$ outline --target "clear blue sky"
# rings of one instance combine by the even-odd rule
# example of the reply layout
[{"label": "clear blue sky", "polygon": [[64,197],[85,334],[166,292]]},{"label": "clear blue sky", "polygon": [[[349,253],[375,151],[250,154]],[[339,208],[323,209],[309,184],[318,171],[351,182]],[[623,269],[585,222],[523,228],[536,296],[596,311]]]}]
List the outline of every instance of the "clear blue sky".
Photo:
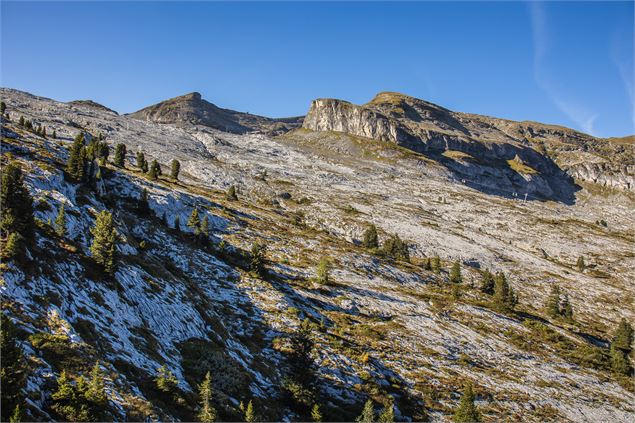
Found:
[{"label": "clear blue sky", "polygon": [[633,133],[633,2],[539,3],[507,2],[481,3],[359,3],[225,3],[203,2],[187,3],[1,2],[2,85],[61,100],[91,99],[125,113],[186,92],[199,91],[208,100],[220,106],[274,117],[304,114],[315,97],[336,97],[363,104],[380,91],[399,91],[457,110],[521,120],[532,120],[565,125],[601,136],[619,136]]}]

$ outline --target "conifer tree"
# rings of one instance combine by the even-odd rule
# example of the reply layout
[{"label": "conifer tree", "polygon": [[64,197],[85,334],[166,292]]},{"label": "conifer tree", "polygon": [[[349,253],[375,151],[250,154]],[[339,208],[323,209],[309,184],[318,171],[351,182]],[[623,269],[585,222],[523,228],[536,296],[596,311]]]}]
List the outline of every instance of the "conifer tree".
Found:
[{"label": "conifer tree", "polygon": [[86,394],[86,399],[90,401],[98,407],[102,408],[106,406],[107,402],[107,398],[105,388],[105,384],[104,375],[98,362],[96,362],[90,374],[90,380],[87,387]]},{"label": "conifer tree", "polygon": [[140,151],[136,153],[136,162],[137,166],[141,171],[145,173],[147,170],[147,162],[146,162],[144,153]]},{"label": "conifer tree", "polygon": [[490,271],[489,270],[485,270],[482,274],[482,278],[480,290],[484,293],[489,295],[493,295],[494,293],[495,284],[494,277]]},{"label": "conifer tree", "polygon": [[208,371],[203,382],[199,386],[199,399],[201,407],[199,412],[197,416],[200,422],[212,422],[216,421],[217,415],[216,411],[212,404],[212,388],[211,375],[209,371]]},{"label": "conifer tree", "polygon": [[205,214],[201,222],[200,227],[200,233],[203,238],[207,238],[209,235],[209,223],[207,214]]},{"label": "conifer tree", "polygon": [[42,128],[41,135],[43,138],[47,138],[47,134],[46,129],[44,126]]},{"label": "conifer tree", "polygon": [[150,208],[148,200],[148,193],[147,189],[144,188],[141,193],[139,200],[138,206],[138,210],[139,214],[143,216],[147,216],[150,212]]},{"label": "conifer tree", "polygon": [[291,337],[290,342],[291,345],[289,357],[290,372],[293,380],[304,388],[309,389],[313,386],[314,380],[315,365],[311,355],[314,345],[312,338],[312,331],[310,321],[305,319]]},{"label": "conifer tree", "polygon": [[2,250],[2,258],[9,260],[9,259],[13,259],[22,260],[24,257],[24,252],[25,242],[24,238],[20,234],[16,232],[11,232],[8,236]]},{"label": "conifer tree", "polygon": [[105,272],[109,274],[113,274],[116,266],[115,258],[117,235],[115,230],[113,218],[110,212],[104,210],[98,214],[94,226],[90,231],[94,238],[90,246],[90,250],[95,261],[102,266]]},{"label": "conifer tree", "polygon": [[581,256],[577,259],[576,266],[579,272],[584,272],[586,265],[583,256]]},{"label": "conifer tree", "polygon": [[171,179],[176,180],[178,180],[178,178],[180,171],[180,163],[178,160],[174,159],[171,163]]},{"label": "conifer tree", "polygon": [[517,299],[512,287],[508,283],[505,276],[501,271],[495,277],[495,283],[493,299],[494,305],[498,310],[503,311],[513,311],[514,308],[517,302]]},{"label": "conifer tree", "polygon": [[265,263],[266,245],[256,242],[251,249],[251,256],[250,269],[261,277],[263,277],[265,273]]},{"label": "conifer tree", "polygon": [[465,386],[464,392],[458,407],[454,413],[453,418],[453,422],[463,422],[467,423],[480,422],[480,414],[477,409],[474,403],[475,397],[471,383],[467,383]]},{"label": "conifer tree", "polygon": [[394,421],[394,409],[392,401],[389,404],[384,407],[380,413],[378,418],[378,422],[383,423],[393,423]]},{"label": "conifer tree", "polygon": [[430,262],[431,268],[432,271],[438,274],[441,272],[441,266],[440,259],[438,255],[436,255],[432,257]]},{"label": "conifer tree", "polygon": [[8,421],[12,413],[22,400],[21,391],[25,384],[26,378],[26,364],[23,352],[17,341],[16,328],[12,321],[3,313],[0,316],[0,373],[2,385],[0,392],[0,405],[2,421]]},{"label": "conifer tree", "polygon": [[200,228],[201,222],[199,216],[198,209],[195,207],[192,211],[190,216],[187,222],[187,226],[197,235],[200,233]]},{"label": "conifer tree", "polygon": [[382,248],[383,253],[387,256],[394,259],[400,259],[405,261],[409,261],[409,253],[407,244],[403,241],[400,238],[397,234],[395,234],[384,241],[384,244]]},{"label": "conifer tree", "polygon": [[363,235],[362,244],[363,248],[372,249],[378,248],[378,238],[377,229],[375,225],[371,224],[366,230]]},{"label": "conifer tree", "polygon": [[562,317],[569,321],[573,321],[573,310],[567,294],[564,294],[562,302],[561,311],[560,313]]},{"label": "conifer tree", "polygon": [[17,403],[15,407],[13,412],[10,417],[9,420],[10,423],[16,423],[21,422],[23,418],[23,414],[22,409],[20,405],[20,403]]},{"label": "conifer tree", "polygon": [[54,139],[58,138],[57,137],[56,130],[53,130],[52,137]]},{"label": "conifer tree", "polygon": [[363,423],[373,423],[375,420],[375,415],[373,403],[371,399],[368,399],[365,404],[363,408],[362,413],[356,418],[356,422]]},{"label": "conifer tree", "polygon": [[234,201],[238,200],[236,189],[235,185],[231,185],[228,190],[226,196],[226,198],[230,201]]},{"label": "conifer tree", "polygon": [[24,127],[25,125],[25,121],[24,116],[20,116],[19,122],[19,126]]},{"label": "conifer tree", "polygon": [[329,261],[327,257],[322,257],[317,267],[317,283],[324,285],[328,285],[330,282],[330,265]]},{"label": "conifer tree", "polygon": [[114,165],[118,167],[123,168],[125,167],[125,159],[127,151],[126,149],[126,145],[122,143],[118,144],[117,145],[115,151],[115,156],[113,161]]},{"label": "conifer tree", "polygon": [[178,381],[172,372],[168,369],[165,364],[158,369],[158,373],[156,379],[155,377],[155,382],[157,389],[165,393],[170,393],[174,391],[178,384]]},{"label": "conifer tree", "polygon": [[6,107],[6,103],[4,101],[0,101],[0,115],[4,115],[5,113]]},{"label": "conifer tree", "polygon": [[455,261],[452,267],[449,277],[449,281],[453,283],[461,283],[462,281],[461,270],[459,261]]},{"label": "conifer tree", "polygon": [[317,403],[313,405],[311,412],[311,418],[313,422],[323,422],[323,417],[319,406]]},{"label": "conifer tree", "polygon": [[631,371],[631,366],[628,357],[623,350],[611,345],[610,350],[610,356],[611,368],[615,374],[626,376],[630,375]]},{"label": "conifer tree", "polygon": [[624,351],[628,354],[632,351],[632,348],[634,333],[633,329],[631,325],[626,319],[622,318],[614,334],[611,344],[620,349]]},{"label": "conifer tree", "polygon": [[546,312],[550,318],[557,318],[560,314],[560,300],[561,302],[560,293],[560,289],[558,285],[553,285],[551,288],[551,292],[546,302],[545,307]]},{"label": "conifer tree", "polygon": [[428,257],[426,257],[423,262],[422,264],[422,268],[425,270],[430,271],[431,269],[431,265],[430,258]]},{"label": "conifer tree", "polygon": [[75,138],[73,143],[69,151],[69,154],[66,166],[66,171],[76,183],[84,180],[85,175],[86,157],[86,153],[84,145],[84,137],[83,133],[79,133]]},{"label": "conifer tree", "polygon": [[[1,176],[0,197],[0,231],[5,235],[16,233],[25,240],[30,243],[34,237],[34,232],[33,201],[24,183],[22,171],[17,162],[11,162],[2,168]],[[16,234],[13,240],[19,240]]]},{"label": "conifer tree", "polygon": [[64,203],[61,203],[58,213],[55,220],[55,230],[58,236],[63,237],[67,236],[66,235],[66,224],[65,211],[65,207]]},{"label": "conifer tree", "polygon": [[149,179],[153,180],[157,180],[161,173],[161,169],[159,163],[155,160],[153,160],[150,165],[150,170],[149,168],[148,175]]},{"label": "conifer tree", "polygon": [[255,422],[256,418],[255,414],[252,400],[250,400],[244,412],[244,417],[246,422]]}]

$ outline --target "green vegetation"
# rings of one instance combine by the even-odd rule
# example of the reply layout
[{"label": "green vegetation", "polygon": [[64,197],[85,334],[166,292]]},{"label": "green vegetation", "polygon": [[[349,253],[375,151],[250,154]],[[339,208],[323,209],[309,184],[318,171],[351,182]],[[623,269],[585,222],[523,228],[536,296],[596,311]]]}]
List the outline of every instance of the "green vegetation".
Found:
[{"label": "green vegetation", "polygon": [[116,262],[115,258],[116,250],[117,236],[112,215],[109,211],[104,210],[98,214],[94,226],[90,231],[93,236],[93,240],[90,247],[93,258],[95,262],[101,265],[104,271],[108,274],[113,274],[116,267]]},{"label": "green vegetation", "polygon": [[154,380],[156,388],[160,391],[166,393],[173,393],[178,385],[178,381],[172,372],[168,369],[166,365],[162,365],[158,370],[157,375]]},{"label": "green vegetation", "polygon": [[252,245],[251,251],[250,270],[259,276],[264,278],[266,271],[265,265],[266,261],[266,245],[257,242]]},{"label": "green vegetation", "polygon": [[387,257],[393,259],[406,261],[410,260],[409,252],[407,243],[401,240],[397,234],[394,235],[385,240],[382,249],[381,253]]},{"label": "green vegetation", "polygon": [[375,225],[371,224],[366,230],[363,235],[362,244],[363,247],[369,249],[375,249],[379,247],[377,229]]},{"label": "green vegetation", "polygon": [[1,413],[2,421],[9,421],[16,409],[21,413],[21,409],[20,405],[23,401],[21,390],[25,385],[27,374],[27,370],[26,363],[22,349],[18,344],[16,333],[16,329],[12,321],[3,313],[0,316],[0,356],[3,358],[0,362],[0,375],[2,382],[2,389],[0,390],[1,404]]},{"label": "green vegetation", "polygon": [[143,152],[137,152],[136,155],[136,162],[137,166],[143,173],[147,173],[148,169],[148,164],[145,158],[145,156]]},{"label": "green vegetation", "polygon": [[171,179],[176,180],[174,181],[178,180],[178,177],[180,172],[180,168],[181,166],[179,161],[175,159],[173,159],[171,163],[171,174],[170,172]]},{"label": "green vegetation", "polygon": [[355,421],[361,423],[373,423],[375,420],[375,415],[374,406],[372,400],[368,399],[365,403],[361,414],[357,417]]},{"label": "green vegetation", "polygon": [[527,165],[516,155],[514,159],[506,160],[510,168],[518,173],[522,174],[531,175],[538,173],[536,170]]},{"label": "green vegetation", "polygon": [[461,283],[462,279],[460,263],[459,261],[455,261],[451,269],[449,277],[449,281],[453,283]]},{"label": "green vegetation", "polygon": [[35,223],[33,215],[33,201],[24,183],[22,171],[17,162],[11,162],[2,168],[1,178],[0,197],[0,234],[7,238],[3,247],[2,256],[6,258],[23,258],[26,246],[31,244],[34,240],[34,234]]},{"label": "green vegetation", "polygon": [[115,154],[113,164],[118,167],[123,168],[125,167],[125,158],[127,153],[126,146],[126,145],[121,143],[116,145]]},{"label": "green vegetation", "polygon": [[480,290],[484,293],[488,295],[493,295],[494,293],[495,283],[494,276],[489,270],[485,270],[482,272],[482,276]]},{"label": "green vegetation", "polygon": [[480,422],[481,420],[480,414],[477,409],[474,403],[475,395],[473,391],[473,387],[471,383],[467,383],[457,409],[455,411],[452,418],[454,422],[462,422],[467,423]]},{"label": "green vegetation", "polygon": [[330,265],[329,261],[327,257],[322,257],[317,267],[316,274],[317,272],[317,282],[322,285],[329,285],[330,281]]},{"label": "green vegetation", "polygon": [[195,235],[199,234],[201,222],[199,216],[198,209],[194,208],[192,211],[190,216],[187,222],[187,226],[194,231]]},{"label": "green vegetation", "polygon": [[216,421],[217,415],[216,409],[212,406],[212,394],[213,392],[210,372],[208,371],[203,382],[199,386],[199,393],[200,409],[198,415],[198,421],[203,422],[212,422]]},{"label": "green vegetation", "polygon": [[503,273],[499,272],[495,277],[494,293],[492,299],[494,308],[500,311],[505,312],[513,311],[518,301],[517,296]]},{"label": "green vegetation", "polygon": [[162,173],[161,168],[159,164],[155,159],[151,163],[150,168],[148,172],[148,178],[151,180],[157,180],[158,178]]},{"label": "green vegetation", "polygon": [[627,376],[631,374],[632,368],[629,357],[632,351],[633,337],[633,329],[630,323],[626,319],[622,319],[614,334],[610,347],[611,367],[616,374]]},{"label": "green vegetation", "polygon": [[67,236],[66,235],[66,225],[65,210],[65,206],[63,202],[60,206],[58,213],[55,220],[55,230],[58,236],[63,237]]},{"label": "green vegetation", "polygon": [[86,422],[91,421],[106,421],[104,413],[107,405],[107,399],[105,389],[104,376],[98,363],[97,362],[90,373],[90,382],[83,375],[73,378],[63,369],[57,380],[57,390],[51,395],[52,403],[51,408],[62,420]]},{"label": "green vegetation", "polygon": [[84,134],[81,133],[76,136],[72,145],[69,151],[69,154],[66,165],[66,172],[74,182],[83,182],[86,174],[86,151],[84,145]]},{"label": "green vegetation", "polygon": [[227,200],[231,201],[235,201],[238,200],[236,189],[235,185],[231,185],[228,190],[226,194],[226,196]]},{"label": "green vegetation", "polygon": [[441,263],[440,258],[437,254],[430,259],[430,264],[431,270],[435,273],[439,274],[441,271]]}]

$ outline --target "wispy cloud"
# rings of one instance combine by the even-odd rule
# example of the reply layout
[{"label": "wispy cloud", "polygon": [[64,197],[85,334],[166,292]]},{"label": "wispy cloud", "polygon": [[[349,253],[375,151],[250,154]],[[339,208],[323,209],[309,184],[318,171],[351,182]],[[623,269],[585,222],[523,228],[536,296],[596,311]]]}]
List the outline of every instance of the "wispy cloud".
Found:
[{"label": "wispy cloud", "polygon": [[549,42],[550,38],[547,14],[544,5],[540,2],[530,1],[528,4],[531,20],[534,47],[533,68],[534,78],[537,84],[558,108],[581,129],[585,132],[595,136],[594,123],[599,115],[589,108],[564,96],[560,84],[553,78],[545,65],[545,58],[549,49]]}]

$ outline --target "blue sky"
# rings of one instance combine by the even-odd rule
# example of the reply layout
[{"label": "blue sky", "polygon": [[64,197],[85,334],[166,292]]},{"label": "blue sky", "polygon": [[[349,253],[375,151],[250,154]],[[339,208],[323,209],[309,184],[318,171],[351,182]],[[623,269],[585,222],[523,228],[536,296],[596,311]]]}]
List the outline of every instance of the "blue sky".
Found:
[{"label": "blue sky", "polygon": [[219,106],[275,117],[305,114],[312,98],[335,97],[362,104],[381,91],[400,91],[456,110],[520,120],[532,120],[564,125],[600,136],[620,136],[634,133],[633,92],[633,2],[538,3],[504,2],[309,3],[305,2],[258,3],[84,2],[2,2],[1,84],[59,100],[92,99],[121,112],[129,112],[171,97],[193,91]]}]

